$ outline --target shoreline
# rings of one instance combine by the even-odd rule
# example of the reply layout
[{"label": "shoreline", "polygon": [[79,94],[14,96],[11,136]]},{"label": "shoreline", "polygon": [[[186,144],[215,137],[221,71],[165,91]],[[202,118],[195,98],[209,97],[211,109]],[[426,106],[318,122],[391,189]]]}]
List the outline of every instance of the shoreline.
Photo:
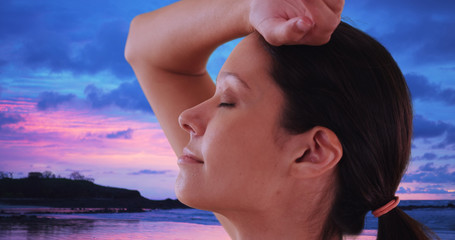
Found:
[{"label": "shoreline", "polygon": [[131,213],[144,212],[150,209],[142,208],[138,209],[122,208],[60,208],[38,207],[28,207],[26,208],[0,208],[0,218],[2,215],[11,216],[25,215],[44,214],[67,214],[88,213]]},{"label": "shoreline", "polygon": [[70,199],[66,198],[51,198],[53,199],[45,198],[0,198],[0,212],[15,208],[20,208],[24,209],[31,208],[40,209],[38,208],[59,209],[57,208],[74,210],[81,209],[93,209],[114,211],[118,211],[114,209],[120,209],[121,211],[132,212],[140,212],[144,209],[184,209],[189,207],[176,200],[169,199],[161,200],[151,200],[141,197],[136,198],[74,198]]}]

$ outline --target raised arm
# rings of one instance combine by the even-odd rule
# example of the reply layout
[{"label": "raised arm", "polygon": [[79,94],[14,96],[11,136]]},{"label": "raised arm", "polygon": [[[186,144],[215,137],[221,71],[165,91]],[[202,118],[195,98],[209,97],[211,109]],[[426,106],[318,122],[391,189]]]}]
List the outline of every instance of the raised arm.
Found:
[{"label": "raised arm", "polygon": [[[126,58],[133,68],[142,88],[158,119],[174,151],[179,155],[189,139],[188,134],[178,126],[178,116],[182,111],[200,103],[213,95],[215,87],[206,70],[206,64],[211,53],[220,45],[230,40],[247,35],[256,29],[269,41],[274,45],[289,44],[301,44],[307,42],[312,44],[325,43],[328,38],[321,38],[320,35],[330,35],[336,26],[332,20],[329,32],[326,27],[328,20],[319,20],[333,10],[326,2],[337,3],[343,0],[184,0],[155,11],[138,16],[132,21],[125,51]],[[328,17],[338,23],[339,15],[333,14]],[[274,8],[278,3],[282,3],[279,8]]]},{"label": "raised arm", "polygon": [[178,116],[184,110],[200,103],[213,95],[215,87],[206,70],[206,64],[210,55],[216,47],[227,41],[246,35],[253,30],[248,25],[248,2],[243,0],[185,0],[155,11],[137,16],[132,22],[125,52],[126,58],[133,68],[144,92],[156,115],[170,143],[177,155],[181,154],[183,147],[187,144],[189,137],[187,133],[178,126]]}]

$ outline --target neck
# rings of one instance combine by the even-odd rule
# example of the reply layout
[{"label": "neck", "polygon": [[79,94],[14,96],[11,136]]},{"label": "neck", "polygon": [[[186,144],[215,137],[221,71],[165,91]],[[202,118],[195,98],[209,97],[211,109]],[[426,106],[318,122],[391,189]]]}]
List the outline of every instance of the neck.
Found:
[{"label": "neck", "polygon": [[227,217],[220,214],[215,214],[232,240],[246,240],[259,239],[263,240],[282,239],[320,239],[320,232],[321,228],[311,228],[305,224],[305,221],[290,221],[290,218],[282,217],[272,218],[274,217],[259,214],[255,216],[243,216],[239,218],[235,217]]},{"label": "neck", "polygon": [[[268,205],[258,209],[241,211],[221,211],[215,214],[229,235],[234,240],[240,240],[261,239],[265,240],[272,239],[301,239],[312,240],[321,239],[322,230],[329,213],[332,202],[326,194],[317,194],[319,193],[309,194],[307,193],[300,196],[294,196],[286,198],[281,198],[280,201],[270,201],[277,203]],[[340,236],[334,236],[329,239],[340,239]],[[290,199],[290,201],[283,201],[283,199]]]}]

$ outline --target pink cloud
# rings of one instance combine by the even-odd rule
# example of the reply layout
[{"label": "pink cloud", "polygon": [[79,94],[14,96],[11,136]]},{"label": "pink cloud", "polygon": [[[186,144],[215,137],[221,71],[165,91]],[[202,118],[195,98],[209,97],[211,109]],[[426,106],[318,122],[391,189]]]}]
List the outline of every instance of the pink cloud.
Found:
[{"label": "pink cloud", "polygon": [[[31,99],[19,99],[17,100],[0,100],[0,111],[20,115],[24,120],[11,124],[4,125],[0,139],[0,151],[3,157],[0,164],[3,168],[8,167],[10,172],[16,169],[22,171],[33,170],[28,168],[34,164],[59,165],[90,166],[96,169],[105,166],[113,168],[130,167],[143,169],[157,167],[162,168],[177,169],[174,155],[161,130],[158,123],[135,120],[134,114],[123,116],[107,116],[98,111],[88,110],[65,109],[52,111],[37,111],[35,102]],[[126,137],[121,137],[123,133]]]}]

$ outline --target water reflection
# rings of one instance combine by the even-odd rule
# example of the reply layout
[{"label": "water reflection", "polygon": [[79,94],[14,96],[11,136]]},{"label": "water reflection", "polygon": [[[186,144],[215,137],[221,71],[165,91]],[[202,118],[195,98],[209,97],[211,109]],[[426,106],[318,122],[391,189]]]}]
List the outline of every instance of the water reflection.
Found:
[{"label": "water reflection", "polygon": [[[116,239],[120,240],[124,239],[181,240],[191,240],[195,239],[202,240],[229,240],[227,235],[211,213],[199,210],[189,209],[176,209],[172,210],[156,210],[139,213],[110,213],[82,214],[78,213],[70,214],[38,214],[34,217],[29,215],[9,214],[0,214],[0,239],[16,240],[29,239],[41,239],[45,240],[54,239],[72,240],[77,239]],[[409,213],[435,231],[443,239],[455,239],[455,229],[454,224],[455,210],[449,209],[415,209]],[[346,239],[371,240],[376,239],[376,230],[372,230],[377,224],[377,220],[367,215],[366,228],[370,230],[365,230],[361,236],[343,238]]]},{"label": "water reflection", "polygon": [[27,219],[8,221],[0,221],[0,239],[20,240],[25,239],[97,239],[160,239],[164,240],[179,239],[185,240],[196,239],[206,240],[213,239],[229,239],[221,226],[205,225],[186,223],[164,222],[151,222],[135,220],[115,220],[109,219],[105,220],[81,219],[55,219],[37,218],[35,219]]},{"label": "water reflection", "polygon": [[51,237],[71,235],[77,235],[82,233],[86,233],[93,230],[95,226],[95,220],[85,219],[64,220],[36,218],[16,219],[5,220],[0,223],[0,239],[38,239],[43,238],[46,236]]}]

